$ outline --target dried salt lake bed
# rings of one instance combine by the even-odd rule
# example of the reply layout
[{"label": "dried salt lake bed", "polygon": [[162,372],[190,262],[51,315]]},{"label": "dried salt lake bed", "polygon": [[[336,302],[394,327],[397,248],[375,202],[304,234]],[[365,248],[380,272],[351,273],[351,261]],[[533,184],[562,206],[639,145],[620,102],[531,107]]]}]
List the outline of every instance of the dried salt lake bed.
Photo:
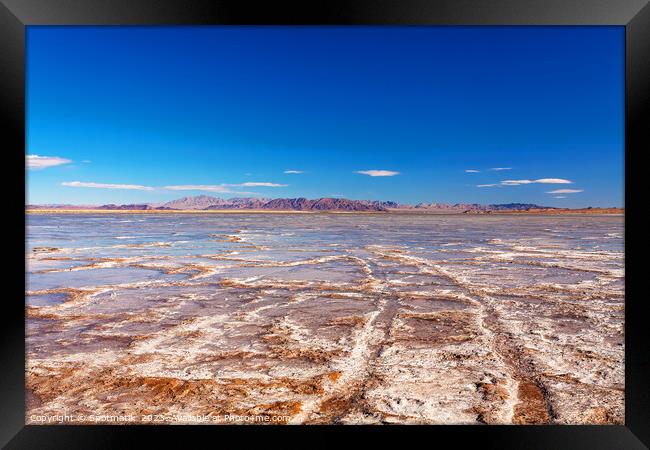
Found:
[{"label": "dried salt lake bed", "polygon": [[110,416],[129,416],[134,423],[154,420],[198,423],[200,417],[284,417],[290,423],[425,423],[429,424],[624,423],[624,297],[623,216],[504,216],[341,214],[214,214],[199,215],[152,214],[28,214],[26,307],[27,327],[27,423],[41,423],[44,417],[68,414],[72,422],[109,421]]}]

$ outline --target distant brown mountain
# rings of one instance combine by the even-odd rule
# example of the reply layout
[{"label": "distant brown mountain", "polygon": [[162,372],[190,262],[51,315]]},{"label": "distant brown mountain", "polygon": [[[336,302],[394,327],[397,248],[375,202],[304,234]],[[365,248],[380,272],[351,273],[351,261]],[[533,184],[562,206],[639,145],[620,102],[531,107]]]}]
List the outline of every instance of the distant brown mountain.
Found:
[{"label": "distant brown mountain", "polygon": [[154,210],[158,208],[148,204],[127,204],[123,205],[107,204],[109,205],[104,205],[97,207],[97,209],[108,210]]},{"label": "distant brown mountain", "polygon": [[306,198],[281,198],[275,199],[253,198],[239,198],[225,199],[204,195],[193,197],[186,197],[163,204],[161,207],[182,210],[218,210],[222,209],[265,210],[310,211],[387,211],[385,203],[397,205],[393,202],[377,202],[353,200],[338,198],[323,198],[311,200]]},{"label": "distant brown mountain", "polygon": [[220,203],[214,204],[204,209],[207,210],[230,209],[263,209],[263,206],[269,202],[269,199],[247,198],[232,198],[234,199],[224,200]]},{"label": "distant brown mountain", "polygon": [[275,199],[268,202],[262,206],[262,209],[275,210],[321,211],[387,211],[387,209],[379,205],[374,205],[369,202],[336,198],[322,198],[314,200],[309,200],[305,198],[294,198],[292,199]]},{"label": "distant brown mountain", "polygon": [[180,210],[193,210],[216,209],[230,209],[239,204],[246,204],[248,200],[258,200],[256,199],[246,199],[242,198],[230,199],[226,199],[205,195],[200,195],[198,196],[191,196],[185,197],[165,203],[161,207]]},{"label": "distant brown mountain", "polygon": [[525,212],[530,211],[552,211],[558,208],[540,206],[535,204],[523,203],[493,204],[488,205],[474,204],[467,204],[421,203],[415,205],[401,204],[391,201],[354,200],[342,198],[320,198],[316,199],[298,198],[280,198],[272,199],[247,197],[226,199],[205,195],[185,197],[161,204],[127,204],[123,205],[109,204],[99,206],[83,205],[27,205],[25,209],[68,210],[131,210],[135,211],[160,210],[260,210],[283,211],[339,211],[362,212],[409,212],[439,214],[459,213]]},{"label": "distant brown mountain", "polygon": [[[426,211],[457,212],[461,213],[466,212],[473,212],[477,213],[484,212],[513,211],[526,211],[532,209],[555,209],[554,207],[540,206],[535,204],[527,203],[490,204],[486,205],[476,204],[469,204],[461,203],[455,204],[433,203],[420,203],[411,208],[419,210]],[[405,206],[406,208],[410,208],[409,206]]]}]

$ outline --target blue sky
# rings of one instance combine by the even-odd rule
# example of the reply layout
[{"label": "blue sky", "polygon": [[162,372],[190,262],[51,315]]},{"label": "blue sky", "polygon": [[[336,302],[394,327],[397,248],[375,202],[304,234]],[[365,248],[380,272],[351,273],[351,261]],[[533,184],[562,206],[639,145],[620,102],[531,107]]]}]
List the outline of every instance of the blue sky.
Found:
[{"label": "blue sky", "polygon": [[416,202],[536,203],[553,206],[623,206],[624,177],[624,28],[618,27],[27,27],[27,202],[74,204],[160,202],[188,195],[287,197],[339,197]]}]

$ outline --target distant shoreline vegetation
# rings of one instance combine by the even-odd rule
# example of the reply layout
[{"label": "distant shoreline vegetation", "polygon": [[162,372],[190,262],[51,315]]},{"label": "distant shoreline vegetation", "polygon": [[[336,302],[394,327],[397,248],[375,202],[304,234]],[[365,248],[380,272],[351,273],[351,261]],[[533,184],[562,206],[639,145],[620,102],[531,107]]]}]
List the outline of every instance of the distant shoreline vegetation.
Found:
[{"label": "distant shoreline vegetation", "polygon": [[472,204],[420,203],[415,205],[405,204],[389,201],[353,200],[341,198],[321,198],[312,200],[304,198],[278,198],[274,199],[254,198],[237,198],[225,199],[203,195],[186,197],[160,204],[145,203],[139,204],[72,205],[68,204],[26,205],[26,212],[148,212],[152,213],[205,212],[295,212],[310,213],[326,212],[349,213],[408,213],[431,214],[504,214],[520,213],[543,214],[581,213],[602,214],[623,214],[624,208],[559,208],[526,203],[488,204],[489,205]]}]

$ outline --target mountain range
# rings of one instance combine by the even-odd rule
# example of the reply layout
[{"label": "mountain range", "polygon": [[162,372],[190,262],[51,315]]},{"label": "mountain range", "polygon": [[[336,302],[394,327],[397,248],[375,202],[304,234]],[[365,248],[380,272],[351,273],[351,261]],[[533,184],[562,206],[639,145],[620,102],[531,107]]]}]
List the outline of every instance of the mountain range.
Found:
[{"label": "mountain range", "polygon": [[28,205],[26,209],[72,209],[76,210],[89,209],[112,210],[255,210],[294,211],[339,211],[362,212],[401,212],[460,213],[488,213],[494,211],[523,211],[555,208],[526,203],[490,204],[491,205],[470,204],[420,203],[415,205],[403,204],[391,201],[354,200],[342,198],[320,198],[316,199],[298,198],[234,198],[226,199],[205,195],[200,195],[181,198],[161,204],[144,203],[140,204],[125,204],[121,205],[109,204],[99,206],[93,205]]}]

